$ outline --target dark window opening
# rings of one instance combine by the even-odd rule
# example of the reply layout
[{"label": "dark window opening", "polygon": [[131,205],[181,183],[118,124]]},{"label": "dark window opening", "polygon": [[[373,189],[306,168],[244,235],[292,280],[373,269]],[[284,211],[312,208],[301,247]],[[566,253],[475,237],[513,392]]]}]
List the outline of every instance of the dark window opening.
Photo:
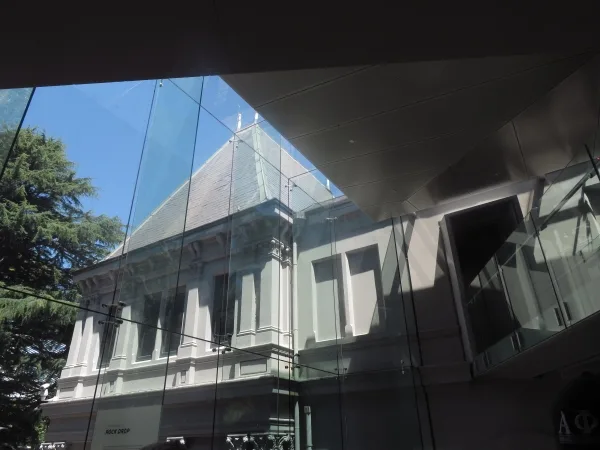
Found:
[{"label": "dark window opening", "polygon": [[117,331],[117,326],[113,323],[105,323],[103,326],[104,328],[101,334],[101,338],[104,339],[100,348],[98,367],[103,368],[108,367],[111,359],[114,353],[114,349],[116,341]]},{"label": "dark window opening", "polygon": [[156,334],[157,330],[156,324],[157,325],[160,312],[160,305],[162,296],[162,292],[144,296],[144,302],[141,322],[138,326],[138,341],[137,360],[147,360],[152,359],[152,355],[155,347]]},{"label": "dark window opening", "polygon": [[453,247],[453,258],[456,263],[456,282],[461,285],[473,335],[476,353],[480,353],[507,336],[514,331],[516,324],[503,285],[504,276],[512,277],[515,271],[499,274],[499,265],[515,265],[514,257],[515,251],[514,245],[506,241],[521,224],[523,219],[517,196],[507,198],[474,207],[447,215],[445,219],[448,230],[448,235]]},{"label": "dark window opening", "polygon": [[186,288],[180,288],[176,295],[174,290],[170,293],[165,306],[164,322],[162,329],[161,356],[175,355],[182,340],[182,334],[185,308],[186,292]]},{"label": "dark window opening", "polygon": [[231,345],[231,337],[234,330],[234,318],[236,291],[236,278],[235,274],[223,274],[215,277],[214,284],[214,305],[212,323],[213,337],[213,341],[221,345]]}]

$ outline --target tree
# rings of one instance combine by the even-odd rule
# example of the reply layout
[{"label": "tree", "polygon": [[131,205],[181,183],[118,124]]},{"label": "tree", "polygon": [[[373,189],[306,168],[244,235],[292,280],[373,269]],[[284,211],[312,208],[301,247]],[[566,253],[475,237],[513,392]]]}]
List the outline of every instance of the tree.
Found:
[{"label": "tree", "polygon": [[[123,225],[117,217],[97,216],[83,209],[82,199],[97,195],[97,190],[88,178],[78,178],[73,163],[67,159],[64,143],[34,128],[25,128],[20,131],[0,181],[0,442],[15,446],[36,445],[39,440],[39,430],[44,428],[40,410],[42,388],[46,386],[51,397],[55,391],[57,379],[68,352],[77,303],[81,295],[72,277],[73,270],[91,265],[103,259],[123,239]],[[0,135],[0,143],[14,135],[14,130],[4,130]]]}]

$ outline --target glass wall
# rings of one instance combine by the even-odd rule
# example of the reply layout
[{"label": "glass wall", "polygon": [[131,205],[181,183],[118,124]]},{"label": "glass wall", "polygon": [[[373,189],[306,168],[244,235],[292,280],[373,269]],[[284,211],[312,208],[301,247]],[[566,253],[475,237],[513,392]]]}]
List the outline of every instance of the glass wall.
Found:
[{"label": "glass wall", "polygon": [[372,222],[217,76],[37,89],[0,183],[9,196],[0,200],[4,253],[13,255],[0,261],[2,281],[0,304],[3,373],[11,384],[0,400],[13,406],[0,416],[2,440],[14,446],[79,449],[136,448],[175,439],[194,449],[291,448],[345,449],[395,445],[399,429],[408,449],[429,446],[426,408],[416,367],[420,358],[404,242],[406,223],[395,221]]},{"label": "glass wall", "polygon": [[599,278],[597,257],[599,226],[596,217],[599,206],[597,201],[598,177],[597,162],[587,146],[580,148],[569,165],[562,170],[550,175],[534,202],[534,207],[524,220],[471,283],[470,291],[474,293],[468,303],[468,310],[478,355],[474,364],[477,370],[484,371],[566,329],[600,310],[600,305],[596,299]]}]

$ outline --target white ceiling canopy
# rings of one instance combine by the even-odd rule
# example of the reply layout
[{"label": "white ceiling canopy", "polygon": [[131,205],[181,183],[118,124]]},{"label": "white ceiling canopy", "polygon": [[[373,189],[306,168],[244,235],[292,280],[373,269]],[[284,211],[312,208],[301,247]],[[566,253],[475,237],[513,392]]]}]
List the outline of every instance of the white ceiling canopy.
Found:
[{"label": "white ceiling canopy", "polygon": [[531,55],[417,62],[369,66],[229,75],[223,77],[235,90],[364,211],[377,220],[427,208],[479,190],[544,174],[562,167],[569,161],[572,149],[593,134],[597,120],[600,64],[592,53],[574,55]]}]

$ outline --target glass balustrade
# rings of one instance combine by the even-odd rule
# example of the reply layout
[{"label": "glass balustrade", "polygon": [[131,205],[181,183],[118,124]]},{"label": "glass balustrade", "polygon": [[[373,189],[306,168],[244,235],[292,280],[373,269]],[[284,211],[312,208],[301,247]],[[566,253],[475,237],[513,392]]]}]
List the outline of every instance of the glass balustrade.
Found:
[{"label": "glass balustrade", "polygon": [[547,185],[527,216],[467,287],[467,307],[472,335],[477,355],[474,362],[477,371],[484,371],[550,338],[600,310],[600,305],[596,293],[600,287],[599,249],[600,245],[600,225],[596,217],[600,207],[599,185],[596,159],[592,160],[588,149],[583,146],[573,162],[581,161],[585,155],[590,155],[585,162],[574,163],[548,178]]}]

